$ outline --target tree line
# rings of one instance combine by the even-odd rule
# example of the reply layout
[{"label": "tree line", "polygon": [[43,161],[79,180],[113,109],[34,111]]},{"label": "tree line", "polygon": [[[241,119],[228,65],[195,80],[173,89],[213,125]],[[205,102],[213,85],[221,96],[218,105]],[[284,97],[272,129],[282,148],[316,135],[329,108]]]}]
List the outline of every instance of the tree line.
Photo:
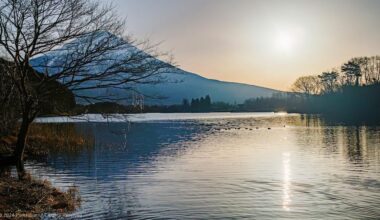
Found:
[{"label": "tree line", "polygon": [[248,99],[243,105],[243,110],[250,111],[280,111],[321,114],[332,119],[345,120],[363,122],[380,122],[380,114],[378,114],[380,108],[380,56],[374,56],[370,57],[361,57],[353,58],[343,64],[338,68],[324,72],[318,75],[311,75],[299,77],[292,86],[292,92],[288,93],[280,93],[268,98]]},{"label": "tree line", "polygon": [[[261,97],[248,99],[243,104],[233,104],[221,102],[212,102],[211,98],[208,94],[204,97],[188,99],[183,99],[182,104],[170,105],[146,105],[142,108],[136,108],[133,106],[122,106],[109,108],[111,111],[117,109],[120,113],[161,112],[220,112],[224,111],[231,112],[275,112],[282,111],[292,113],[299,113],[322,114],[328,117],[346,120],[371,121],[380,121],[380,117],[378,113],[380,109],[380,56],[374,56],[370,57],[360,57],[351,59],[340,66],[329,71],[323,72],[318,75],[301,76],[293,83],[291,92],[281,92],[274,94],[270,97]],[[100,104],[94,104],[99,107],[95,111],[93,107],[87,108],[87,112],[100,113],[98,112],[106,111],[106,107],[100,109]]]},{"label": "tree line", "polygon": [[355,86],[357,87],[361,86],[362,87],[380,84],[380,56],[373,56],[371,57],[361,57],[353,58],[343,64],[340,68],[336,68],[330,71],[323,72],[319,75],[315,75],[303,76],[297,79],[294,83],[292,87],[292,91],[303,94],[308,95],[315,95],[328,94],[341,91],[343,88]]},{"label": "tree line", "polygon": [[173,112],[208,112],[213,111],[216,103],[212,103],[211,98],[209,95],[204,96],[206,97],[192,98],[190,102],[189,99],[184,98],[181,104],[165,105],[125,105],[119,104],[115,102],[100,102],[88,105],[77,105],[74,111],[76,115],[77,114],[90,113],[135,113],[158,112],[166,113]]}]

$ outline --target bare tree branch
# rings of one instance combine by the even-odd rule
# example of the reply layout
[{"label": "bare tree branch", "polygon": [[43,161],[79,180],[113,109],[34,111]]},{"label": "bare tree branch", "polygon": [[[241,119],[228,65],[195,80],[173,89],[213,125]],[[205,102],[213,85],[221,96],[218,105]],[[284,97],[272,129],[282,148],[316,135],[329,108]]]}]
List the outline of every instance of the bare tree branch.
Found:
[{"label": "bare tree branch", "polygon": [[[174,69],[172,65],[166,62],[159,61],[158,58],[167,54],[157,53],[155,45],[150,45],[146,42],[137,42],[128,36],[124,36],[125,21],[118,18],[111,5],[105,5],[95,0],[0,0],[0,49],[6,57],[12,63],[3,74],[1,78],[7,80],[12,84],[11,88],[17,91],[17,100],[23,116],[18,138],[16,155],[21,161],[29,125],[46,105],[52,105],[58,94],[63,94],[67,89],[73,91],[77,98],[91,102],[109,100],[118,100],[129,96],[128,91],[133,91],[136,84],[158,83],[163,80],[162,73],[166,73]],[[94,89],[112,91],[107,95],[92,93]],[[117,90],[125,91],[125,96],[119,97],[111,95]],[[32,66],[39,71],[34,71],[31,67]]]}]

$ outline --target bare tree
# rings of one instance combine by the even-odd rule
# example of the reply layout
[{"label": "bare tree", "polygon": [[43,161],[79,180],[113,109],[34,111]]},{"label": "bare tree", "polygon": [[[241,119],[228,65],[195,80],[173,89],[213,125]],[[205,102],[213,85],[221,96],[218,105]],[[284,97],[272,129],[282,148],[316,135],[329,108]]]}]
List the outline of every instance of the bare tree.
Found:
[{"label": "bare tree", "polygon": [[[154,47],[144,47],[128,37],[123,38],[124,30],[124,21],[118,18],[111,7],[102,5],[98,1],[86,0],[0,0],[0,50],[4,51],[8,58],[13,64],[7,72],[3,73],[16,90],[18,95],[16,101],[20,104],[21,116],[21,124],[18,132],[16,148],[14,154],[20,177],[24,174],[23,162],[24,152],[29,126],[39,114],[42,106],[52,101],[52,93],[59,93],[61,89],[52,86],[52,82],[59,82],[63,87],[75,92],[77,98],[88,101],[105,100],[115,100],[125,97],[116,97],[112,98],[111,94],[101,96],[87,92],[96,89],[130,90],[132,85],[140,83],[154,83],[160,80],[160,74],[171,68],[170,64],[155,59],[159,54],[155,53]],[[38,60],[32,65],[39,71],[37,72],[31,68],[33,60]]]},{"label": "bare tree", "polygon": [[303,93],[307,95],[314,95],[319,93],[320,92],[319,79],[317,76],[302,76],[297,79],[292,86],[292,91],[294,92]]},{"label": "bare tree", "polygon": [[380,56],[373,56],[371,57],[361,57],[353,59],[356,60],[360,67],[360,70],[363,77],[362,78],[362,83],[366,85],[369,85],[376,84],[380,83]]}]

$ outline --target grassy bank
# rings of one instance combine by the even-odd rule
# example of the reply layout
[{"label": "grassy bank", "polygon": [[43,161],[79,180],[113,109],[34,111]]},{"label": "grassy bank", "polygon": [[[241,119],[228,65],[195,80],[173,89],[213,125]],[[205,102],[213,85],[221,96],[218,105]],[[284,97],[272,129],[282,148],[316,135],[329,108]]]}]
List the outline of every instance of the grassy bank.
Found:
[{"label": "grassy bank", "polygon": [[[71,187],[67,192],[63,192],[53,187],[48,180],[41,181],[28,176],[26,179],[20,180],[10,175],[10,167],[0,167],[0,218],[21,219],[26,218],[39,219],[39,216],[44,213],[60,213],[62,214],[74,211],[80,205],[80,201],[77,195],[77,189]],[[79,132],[77,127],[73,124],[32,124],[27,141],[27,145],[25,155],[25,160],[36,160],[40,162],[44,161],[52,154],[61,154],[63,153],[76,154],[82,151],[83,149],[92,145],[93,141],[90,134]],[[6,157],[13,153],[17,139],[16,132],[10,134],[4,137],[0,137],[0,157]]]},{"label": "grassy bank", "polygon": [[36,180],[29,177],[23,180],[19,180],[15,178],[3,171],[0,180],[0,217],[14,219],[22,219],[26,218],[31,219],[39,219],[41,214],[48,213],[52,213],[63,214],[73,212],[80,204],[80,200],[76,188],[71,188],[65,192],[63,192],[51,186],[51,184],[47,181]]}]

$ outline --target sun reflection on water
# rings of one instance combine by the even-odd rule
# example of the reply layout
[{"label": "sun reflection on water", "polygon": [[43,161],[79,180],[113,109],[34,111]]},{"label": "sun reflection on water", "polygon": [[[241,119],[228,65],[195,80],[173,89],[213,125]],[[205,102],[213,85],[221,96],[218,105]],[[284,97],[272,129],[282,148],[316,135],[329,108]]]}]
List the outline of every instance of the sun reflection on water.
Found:
[{"label": "sun reflection on water", "polygon": [[283,189],[282,206],[284,210],[289,211],[290,211],[291,195],[291,178],[290,157],[290,153],[283,153]]}]

